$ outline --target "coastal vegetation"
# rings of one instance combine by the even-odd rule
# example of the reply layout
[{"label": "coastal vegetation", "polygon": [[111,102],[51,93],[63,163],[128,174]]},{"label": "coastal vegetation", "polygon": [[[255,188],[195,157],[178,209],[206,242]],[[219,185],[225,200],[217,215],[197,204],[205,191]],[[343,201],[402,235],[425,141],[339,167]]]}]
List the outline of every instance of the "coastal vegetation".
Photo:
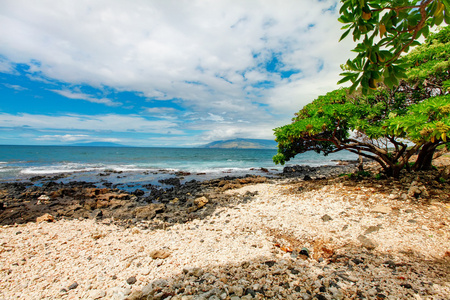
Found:
[{"label": "coastal vegetation", "polygon": [[[344,70],[342,83],[348,81],[353,83],[351,87],[337,89],[319,97],[296,113],[292,123],[275,129],[278,152],[273,159],[276,164],[283,164],[298,154],[312,150],[325,155],[342,150],[347,150],[378,162],[387,176],[399,177],[402,169],[415,170],[426,170],[431,168],[433,156],[439,147],[450,147],[450,61],[450,27],[443,27],[436,33],[430,33],[430,27],[439,24],[444,20],[448,23],[450,7],[447,1],[395,1],[399,6],[393,7],[391,1],[360,1],[348,0],[343,2],[340,21],[348,24],[343,27],[346,31],[341,39],[346,37],[352,31],[354,41],[364,39],[354,50],[359,55],[342,66]],[[417,39],[421,36],[427,37],[425,43],[411,50],[407,55],[399,56],[411,47],[418,45]],[[413,164],[409,164],[410,158],[417,153],[417,158]]]}]

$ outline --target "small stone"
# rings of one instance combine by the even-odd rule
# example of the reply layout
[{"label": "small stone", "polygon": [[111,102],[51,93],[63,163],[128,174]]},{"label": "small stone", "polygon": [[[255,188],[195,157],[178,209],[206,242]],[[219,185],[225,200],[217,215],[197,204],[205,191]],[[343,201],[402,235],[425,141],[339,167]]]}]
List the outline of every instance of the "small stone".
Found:
[{"label": "small stone", "polygon": [[136,283],[137,280],[136,279],[133,275],[132,277],[129,277],[126,281],[127,283],[131,285],[135,283]]},{"label": "small stone", "polygon": [[358,238],[358,239],[361,243],[362,246],[369,250],[371,250],[375,249],[378,245],[376,242],[371,239],[366,237],[367,236],[361,235]]},{"label": "small stone", "polygon": [[411,284],[407,283],[403,283],[399,285],[407,289],[412,289],[413,288]]},{"label": "small stone", "polygon": [[251,299],[256,296],[256,292],[251,288],[247,288],[245,291],[245,294],[248,296],[250,296],[250,300]]},{"label": "small stone", "polygon": [[72,283],[68,288],[70,290],[74,289],[78,287],[78,283],[76,282]]},{"label": "small stone", "polygon": [[133,291],[126,299],[127,300],[141,300],[143,296],[143,295],[142,291],[136,290],[137,291]]},{"label": "small stone", "polygon": [[235,294],[236,296],[240,297],[242,296],[244,292],[244,288],[241,286],[231,286],[229,289],[230,292]]},{"label": "small stone", "polygon": [[413,219],[410,219],[406,221],[409,223],[414,223],[412,224],[417,223],[417,221]]},{"label": "small stone", "polygon": [[200,197],[194,200],[194,204],[198,205],[197,206],[197,208],[201,208],[206,205],[209,201],[206,197],[202,196],[203,197]]},{"label": "small stone", "polygon": [[183,273],[184,273],[190,276],[199,277],[203,275],[204,273],[204,271],[200,268],[185,268],[184,270],[183,268]]},{"label": "small stone", "polygon": [[101,218],[103,215],[103,213],[101,209],[96,209],[90,213],[89,216],[90,218],[95,219],[101,219]]},{"label": "small stone", "polygon": [[325,222],[333,220],[328,214],[324,214],[326,215],[323,215],[321,219],[323,219],[321,220]]},{"label": "small stone", "polygon": [[364,233],[364,235],[366,235],[377,231],[381,229],[381,225],[376,225],[378,226],[371,226],[367,229],[366,230]]},{"label": "small stone", "polygon": [[37,223],[44,222],[54,222],[54,217],[51,215],[47,213],[37,218],[36,221]]},{"label": "small stone", "polygon": [[155,250],[151,252],[150,255],[153,259],[165,259],[170,256],[170,252],[169,252],[165,250]]},{"label": "small stone", "polygon": [[102,298],[106,296],[106,292],[102,290],[91,290],[89,293],[89,298],[92,299],[98,299]]},{"label": "small stone", "polygon": [[277,263],[274,261],[267,261],[263,263],[269,267],[271,267],[275,265]]},{"label": "small stone", "polygon": [[165,287],[169,285],[168,281],[163,279],[158,279],[160,280],[156,280],[152,282],[152,286],[156,287],[160,287],[161,288]]},{"label": "small stone", "polygon": [[316,294],[314,297],[319,300],[327,300],[327,298],[321,294]]},{"label": "small stone", "polygon": [[130,295],[132,291],[130,288],[124,288],[122,292],[123,292],[124,295]]},{"label": "small stone", "polygon": [[371,211],[377,213],[381,213],[386,214],[390,213],[392,209],[389,207],[382,205],[378,205],[374,207]]},{"label": "small stone", "polygon": [[46,195],[42,195],[38,197],[38,200],[43,201],[49,201],[50,199],[50,197]]}]

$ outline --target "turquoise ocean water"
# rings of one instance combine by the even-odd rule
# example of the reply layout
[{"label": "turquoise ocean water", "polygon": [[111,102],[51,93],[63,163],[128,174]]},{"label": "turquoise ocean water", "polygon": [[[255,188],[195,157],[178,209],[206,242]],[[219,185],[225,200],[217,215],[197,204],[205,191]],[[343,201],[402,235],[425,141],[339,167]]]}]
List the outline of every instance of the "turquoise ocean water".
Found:
[{"label": "turquoise ocean water", "polygon": [[[233,176],[241,176],[247,174],[258,174],[262,168],[269,169],[271,173],[281,172],[283,167],[272,162],[272,158],[277,150],[233,149],[174,148],[148,148],[114,147],[53,146],[12,146],[0,145],[0,181],[22,180],[37,176],[45,176],[61,174],[69,175],[67,180],[82,180],[89,181],[91,177],[95,176],[102,172],[109,171],[121,172],[128,177],[121,181],[155,181],[159,178],[173,176],[175,172],[189,172],[194,179],[209,179],[214,177]],[[297,164],[315,166],[337,164],[332,160],[346,160],[357,159],[354,154],[347,152],[340,152],[325,157],[313,152],[309,152],[297,156],[294,160],[290,161],[287,165]]]}]

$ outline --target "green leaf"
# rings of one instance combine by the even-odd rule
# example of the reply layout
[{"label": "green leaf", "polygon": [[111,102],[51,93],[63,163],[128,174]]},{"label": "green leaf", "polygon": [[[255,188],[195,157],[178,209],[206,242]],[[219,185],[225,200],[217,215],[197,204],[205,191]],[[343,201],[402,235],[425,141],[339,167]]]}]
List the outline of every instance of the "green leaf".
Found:
[{"label": "green leaf", "polygon": [[444,20],[446,24],[450,25],[450,9],[448,10],[446,9],[444,16]]},{"label": "green leaf", "polygon": [[434,19],[434,24],[438,26],[443,22],[444,18],[444,14],[442,13],[441,13],[436,17]]},{"label": "green leaf", "polygon": [[338,81],[337,85],[338,84],[341,84],[353,79],[354,77],[353,73],[352,75],[347,76]]},{"label": "green leaf", "polygon": [[387,86],[391,89],[393,88],[393,83],[390,78],[391,77],[385,77],[384,80],[384,84]]},{"label": "green leaf", "polygon": [[338,18],[338,21],[345,24],[345,23],[349,23],[350,21],[346,16],[342,15]]},{"label": "green leaf", "polygon": [[339,42],[343,40],[343,39],[347,37],[351,30],[352,29],[348,29],[348,30],[344,32],[344,35],[343,33],[339,40]]}]

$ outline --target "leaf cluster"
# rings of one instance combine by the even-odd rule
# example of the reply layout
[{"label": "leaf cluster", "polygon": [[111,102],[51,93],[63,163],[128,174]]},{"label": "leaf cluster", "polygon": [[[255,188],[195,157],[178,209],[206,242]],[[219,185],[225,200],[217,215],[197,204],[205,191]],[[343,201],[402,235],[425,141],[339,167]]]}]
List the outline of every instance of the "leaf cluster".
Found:
[{"label": "leaf cluster", "polygon": [[430,33],[430,27],[444,23],[450,24],[450,4],[448,0],[398,0],[394,1],[378,0],[367,1],[363,0],[341,0],[340,16],[339,21],[344,24],[341,40],[351,34],[357,45],[353,50],[358,55],[353,59],[349,59],[342,67],[343,71],[340,83],[351,81],[351,92],[360,86],[363,93],[367,94],[371,89],[377,89],[378,83],[382,83],[391,89],[399,84],[400,79],[405,77],[408,63],[402,59],[401,55],[408,52],[410,48],[421,44],[416,40],[422,36],[426,38]]}]

